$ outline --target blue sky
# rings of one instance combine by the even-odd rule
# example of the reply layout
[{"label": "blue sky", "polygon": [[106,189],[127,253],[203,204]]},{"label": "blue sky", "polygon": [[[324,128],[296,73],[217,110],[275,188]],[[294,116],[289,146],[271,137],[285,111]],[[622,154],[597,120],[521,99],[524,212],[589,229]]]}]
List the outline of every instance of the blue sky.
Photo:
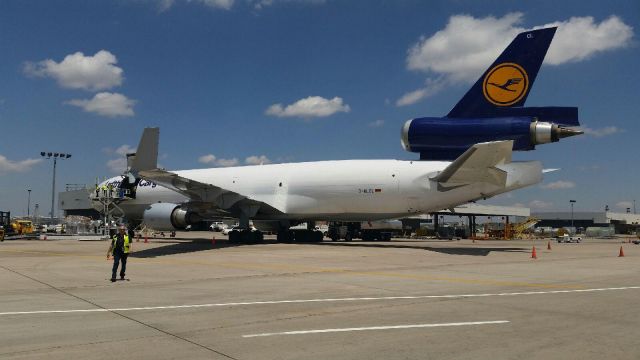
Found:
[{"label": "blue sky", "polygon": [[26,214],[27,188],[32,189],[32,206],[38,202],[44,215],[50,207],[51,161],[40,160],[39,151],[54,151],[74,154],[71,159],[58,162],[58,191],[67,183],[94,183],[96,177],[113,176],[124,161],[121,154],[135,147],[144,126],[161,126],[160,163],[168,169],[340,159],[377,158],[417,159],[417,154],[405,152],[400,145],[400,127],[408,118],[445,115],[518,31],[548,24],[561,25],[546,60],[527,101],[528,106],[578,106],[587,135],[539,147],[536,151],[515,153],[515,160],[541,159],[546,167],[563,169],[547,175],[544,184],[490,200],[491,204],[531,206],[535,210],[568,210],[570,199],[577,199],[576,211],[604,209],[605,204],[622,211],[635,199],[640,200],[638,149],[640,78],[636,70],[640,56],[637,33],[640,23],[640,5],[637,1],[583,2],[440,1],[200,0],[27,1],[0,0],[0,134],[0,209]]}]

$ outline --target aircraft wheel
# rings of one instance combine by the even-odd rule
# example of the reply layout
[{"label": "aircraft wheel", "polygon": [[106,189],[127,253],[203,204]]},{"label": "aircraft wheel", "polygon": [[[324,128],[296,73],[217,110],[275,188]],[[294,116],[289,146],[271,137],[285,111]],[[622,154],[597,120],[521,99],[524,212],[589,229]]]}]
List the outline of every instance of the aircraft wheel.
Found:
[{"label": "aircraft wheel", "polygon": [[232,231],[228,233],[228,238],[230,243],[239,243],[241,239],[241,235],[239,231]]}]

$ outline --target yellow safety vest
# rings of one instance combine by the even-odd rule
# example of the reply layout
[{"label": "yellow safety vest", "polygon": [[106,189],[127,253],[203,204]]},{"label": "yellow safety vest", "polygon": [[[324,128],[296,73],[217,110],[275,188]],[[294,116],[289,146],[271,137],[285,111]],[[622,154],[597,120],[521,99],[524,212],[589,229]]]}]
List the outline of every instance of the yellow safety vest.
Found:
[{"label": "yellow safety vest", "polygon": [[[130,242],[129,237],[128,235],[124,235],[124,242],[123,249],[125,254],[128,254],[130,249]],[[116,250],[115,249],[117,238],[118,235],[114,235],[112,242],[112,252]]]}]

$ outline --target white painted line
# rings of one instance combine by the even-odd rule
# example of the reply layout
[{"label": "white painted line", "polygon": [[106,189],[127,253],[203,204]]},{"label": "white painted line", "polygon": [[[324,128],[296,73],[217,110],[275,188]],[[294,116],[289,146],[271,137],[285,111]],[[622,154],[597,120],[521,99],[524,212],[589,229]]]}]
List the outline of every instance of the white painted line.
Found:
[{"label": "white painted line", "polygon": [[256,334],[245,335],[241,336],[244,338],[261,337],[281,335],[297,335],[308,334],[327,333],[344,332],[363,331],[384,330],[401,329],[424,328],[446,327],[459,326],[485,325],[494,324],[500,324],[509,323],[509,321],[503,320],[497,321],[488,321],[468,322],[446,323],[424,324],[405,325],[387,326],[364,327],[354,328],[346,328],[326,329],[312,330],[294,331]]},{"label": "white painted line", "polygon": [[60,310],[23,311],[7,312],[0,312],[0,316],[19,315],[47,314],[66,313],[77,313],[139,311],[154,310],[187,309],[192,308],[223,307],[265,305],[307,303],[342,302],[373,301],[402,300],[422,299],[465,298],[508,296],[542,295],[549,294],[588,293],[596,292],[628,290],[640,289],[640,286],[631,286],[627,287],[598,288],[584,289],[561,290],[516,292],[471,294],[435,295],[397,296],[375,297],[333,298],[317,299],[283,300],[265,301],[243,302],[217,303],[182,305],[157,306],[147,307],[113,308],[78,309]]}]

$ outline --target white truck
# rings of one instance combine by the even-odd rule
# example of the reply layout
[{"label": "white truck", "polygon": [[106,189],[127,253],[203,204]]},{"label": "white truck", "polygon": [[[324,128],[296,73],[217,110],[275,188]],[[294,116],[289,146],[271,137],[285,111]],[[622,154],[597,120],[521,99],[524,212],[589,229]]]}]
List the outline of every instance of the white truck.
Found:
[{"label": "white truck", "polygon": [[346,241],[350,241],[355,238],[359,238],[365,241],[390,241],[393,236],[401,235],[403,231],[402,222],[398,220],[379,220],[381,221],[358,222],[329,222],[328,235],[333,241],[343,239]]},{"label": "white truck", "polygon": [[571,243],[575,242],[576,243],[580,243],[582,240],[582,238],[583,237],[574,235],[575,236],[570,236],[569,234],[565,234],[561,236],[557,236],[556,239],[558,243]]}]

